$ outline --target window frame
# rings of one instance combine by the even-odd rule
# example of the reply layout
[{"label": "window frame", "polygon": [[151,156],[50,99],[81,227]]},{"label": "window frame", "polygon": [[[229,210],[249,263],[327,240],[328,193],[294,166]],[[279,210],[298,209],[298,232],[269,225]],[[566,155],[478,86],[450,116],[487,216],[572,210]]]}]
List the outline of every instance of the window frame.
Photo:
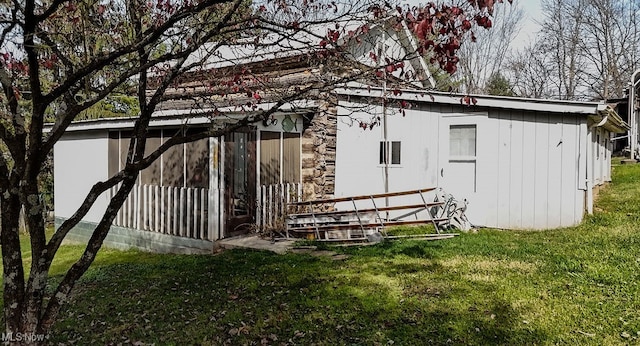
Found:
[{"label": "window frame", "polygon": [[[379,165],[385,166],[386,165],[393,166],[397,167],[402,165],[402,142],[400,141],[386,140],[388,141],[383,140],[379,142]],[[397,148],[397,150],[394,149]]]},{"label": "window frame", "polygon": [[[450,162],[477,162],[477,144],[478,146],[477,137],[477,124],[450,124],[449,127],[449,143],[445,144],[449,146],[449,154],[448,154]],[[473,149],[473,155],[466,155],[454,154],[452,148],[452,129],[462,129],[464,128],[473,128],[473,140],[474,144]],[[463,140],[467,140],[470,138],[466,138]]]},{"label": "window frame", "polygon": [[[445,145],[448,145],[448,163],[474,163],[473,186],[473,191],[475,194],[478,190],[478,179],[477,175],[478,155],[478,125],[475,123],[463,123],[459,124],[449,124],[449,132],[448,137],[450,142]],[[473,128],[473,155],[457,155],[452,153],[451,139],[453,138],[452,133],[452,129],[461,129],[463,128]],[[468,140],[471,138],[462,138],[462,140]]]}]

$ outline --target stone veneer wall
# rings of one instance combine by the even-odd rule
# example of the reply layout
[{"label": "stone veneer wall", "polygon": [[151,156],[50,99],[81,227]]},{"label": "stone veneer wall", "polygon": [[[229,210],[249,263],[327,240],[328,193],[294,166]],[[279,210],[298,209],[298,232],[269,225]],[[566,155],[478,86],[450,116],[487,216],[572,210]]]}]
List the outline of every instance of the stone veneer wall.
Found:
[{"label": "stone veneer wall", "polygon": [[335,191],[335,171],[336,149],[337,121],[337,111],[335,99],[335,95],[323,95],[327,101],[319,107],[317,112],[312,118],[308,127],[304,129],[302,137],[302,167],[303,199],[308,200],[333,198]]}]

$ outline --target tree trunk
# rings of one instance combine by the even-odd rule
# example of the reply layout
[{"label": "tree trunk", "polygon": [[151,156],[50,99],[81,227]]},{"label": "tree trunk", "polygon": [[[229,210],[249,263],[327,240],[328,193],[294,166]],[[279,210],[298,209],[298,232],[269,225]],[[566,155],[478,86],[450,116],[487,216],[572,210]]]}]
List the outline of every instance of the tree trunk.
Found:
[{"label": "tree trunk", "polygon": [[1,242],[3,257],[3,290],[5,329],[7,333],[15,334],[24,329],[23,319],[25,305],[24,298],[24,273],[22,265],[22,259],[20,251],[19,236],[19,211],[20,207],[17,200],[17,196],[13,195],[3,199],[2,204],[2,225]]},{"label": "tree trunk", "polygon": [[45,345],[49,337],[49,336],[41,331],[39,331],[38,324],[39,317],[34,314],[26,313],[23,316],[23,322],[17,330],[13,330],[7,329],[4,335],[3,341],[7,344],[12,345]]}]

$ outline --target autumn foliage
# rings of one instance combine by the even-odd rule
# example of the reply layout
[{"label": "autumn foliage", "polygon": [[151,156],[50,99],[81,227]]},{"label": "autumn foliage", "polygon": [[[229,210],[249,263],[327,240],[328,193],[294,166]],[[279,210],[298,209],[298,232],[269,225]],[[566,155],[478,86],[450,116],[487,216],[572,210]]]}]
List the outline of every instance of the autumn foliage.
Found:
[{"label": "autumn foliage", "polygon": [[[456,73],[458,61],[457,53],[468,34],[471,41],[475,41],[475,36],[472,29],[476,26],[487,29],[492,27],[491,15],[493,14],[494,0],[469,0],[465,6],[451,6],[443,4],[439,5],[432,2],[427,3],[424,7],[404,12],[404,18],[410,25],[421,43],[421,53],[430,57],[432,63],[437,63],[442,69],[451,74]],[[497,0],[499,4],[504,0]],[[397,10],[402,13],[401,8]],[[510,4],[513,0],[508,0]]]}]

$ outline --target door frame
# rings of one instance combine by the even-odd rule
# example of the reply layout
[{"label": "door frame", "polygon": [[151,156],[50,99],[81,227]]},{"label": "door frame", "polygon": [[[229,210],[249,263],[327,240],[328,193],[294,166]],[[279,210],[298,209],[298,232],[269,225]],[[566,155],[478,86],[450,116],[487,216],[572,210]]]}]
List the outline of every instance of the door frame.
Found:
[{"label": "door frame", "polygon": [[450,127],[458,125],[475,125],[476,129],[475,177],[475,191],[460,195],[452,194],[459,202],[465,199],[469,202],[470,208],[466,211],[471,222],[475,224],[484,224],[486,215],[482,207],[487,207],[480,198],[487,196],[485,187],[486,183],[482,178],[491,175],[487,170],[491,163],[487,156],[491,149],[488,136],[491,136],[488,112],[474,112],[472,113],[459,113],[443,114],[440,119],[439,128],[438,169],[436,173],[438,187],[444,188],[445,192],[451,193],[447,188],[456,183],[447,180],[445,175],[453,169],[450,165]]},{"label": "door frame", "polygon": [[[222,238],[226,238],[245,234],[249,232],[253,223],[255,224],[256,210],[257,158],[257,132],[255,127],[244,127],[222,137],[221,142],[221,173],[222,179],[220,180],[221,214],[220,212]],[[246,145],[246,153],[245,168],[247,171],[245,193],[247,193],[246,202],[247,214],[242,216],[234,217],[231,208],[231,194],[233,191],[229,177],[233,177],[233,169],[230,165],[235,164],[235,159],[231,156],[233,152],[233,147],[229,138],[233,136],[237,133],[241,133],[248,134]]]}]

